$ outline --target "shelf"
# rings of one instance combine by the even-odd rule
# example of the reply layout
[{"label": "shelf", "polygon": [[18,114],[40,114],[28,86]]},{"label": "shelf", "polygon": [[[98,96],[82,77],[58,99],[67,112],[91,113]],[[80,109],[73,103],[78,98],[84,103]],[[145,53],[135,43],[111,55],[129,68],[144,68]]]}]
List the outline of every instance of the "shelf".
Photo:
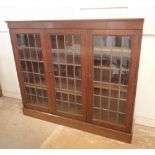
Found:
[{"label": "shelf", "polygon": [[60,89],[56,88],[55,90],[58,92],[66,93],[74,95],[82,96],[82,93],[80,91],[68,90],[64,89]]},{"label": "shelf", "polygon": [[[69,54],[77,53],[80,53],[80,49],[69,49],[65,48],[67,49],[51,49],[52,54],[53,53],[55,53],[59,52],[60,53],[61,52]],[[72,52],[73,52],[74,53],[72,53]]]},{"label": "shelf", "polygon": [[116,70],[129,71],[129,69],[127,69],[124,67],[116,67],[115,65],[111,65],[111,67],[99,66],[94,66],[94,69],[103,69]]},{"label": "shelf", "polygon": [[34,62],[38,63],[36,62],[43,63],[43,60],[30,59],[20,59],[20,61],[25,61]]},{"label": "shelf", "polygon": [[[106,83],[102,83],[98,82],[99,83],[95,82],[94,83],[94,87],[96,88],[107,89],[108,90],[109,89],[118,91],[119,90],[119,86],[121,85],[117,84]],[[127,90],[122,88],[121,88],[121,92],[125,92],[126,94]]]},{"label": "shelf", "polygon": [[43,83],[34,83],[36,84],[28,83],[24,83],[25,85],[26,86],[34,88],[37,88],[46,89],[46,83],[45,82]]},{"label": "shelf", "polygon": [[63,62],[53,61],[53,65],[64,65],[68,66],[66,65],[71,66],[77,66],[81,67],[81,64],[76,64]]},{"label": "shelf", "polygon": [[117,47],[113,48],[99,48],[95,47],[94,50],[94,54],[96,54],[94,55],[103,53],[113,55],[117,55],[124,56],[122,55],[130,56],[131,50],[132,49],[120,48],[115,48]]},{"label": "shelf", "polygon": [[21,46],[17,48],[20,50],[21,49],[34,49],[41,50],[43,48],[37,47],[29,47],[25,46]]}]

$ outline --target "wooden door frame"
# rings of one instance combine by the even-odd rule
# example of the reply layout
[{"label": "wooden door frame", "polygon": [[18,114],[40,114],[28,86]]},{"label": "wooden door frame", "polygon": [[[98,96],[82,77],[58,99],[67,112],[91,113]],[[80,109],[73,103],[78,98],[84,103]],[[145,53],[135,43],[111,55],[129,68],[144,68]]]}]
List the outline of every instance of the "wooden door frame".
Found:
[{"label": "wooden door frame", "polygon": [[[53,107],[52,113],[55,114],[62,116],[68,117],[69,118],[76,119],[84,121],[86,120],[86,102],[87,104],[86,97],[86,91],[85,91],[87,86],[86,79],[86,65],[85,61],[86,57],[85,46],[85,38],[84,33],[86,33],[82,30],[72,29],[73,30],[67,29],[48,29],[43,32],[45,32],[46,40],[47,57],[48,65],[48,69],[50,80],[50,84],[52,103],[52,109]],[[82,79],[82,105],[83,116],[78,115],[69,113],[61,112],[56,111],[56,104],[55,87],[54,77],[53,72],[52,55],[50,51],[51,51],[51,47],[50,36],[51,34],[58,35],[72,35],[77,34],[75,35],[80,35],[80,47],[81,61]]]},{"label": "wooden door frame", "polygon": [[[17,74],[19,82],[20,89],[22,98],[22,101],[25,108],[35,109],[40,111],[49,112],[51,111],[50,98],[49,84],[49,80],[47,72],[47,63],[46,61],[47,57],[45,48],[44,31],[41,29],[10,29],[10,33],[12,46],[14,55],[14,59],[15,61]],[[43,60],[44,64],[45,74],[46,81],[46,85],[48,96],[48,107],[44,107],[35,105],[29,104],[26,103],[26,94],[24,86],[24,80],[22,72],[22,70],[20,62],[19,53],[16,40],[16,34],[20,33],[37,33],[41,36],[40,37],[42,52]]]},{"label": "wooden door frame", "polygon": [[[142,31],[140,30],[87,30],[87,45],[88,43],[87,50],[88,48],[87,52],[89,61],[88,65],[89,73],[87,78],[88,80],[89,86],[88,91],[90,95],[88,101],[89,101],[87,107],[87,120],[92,123],[98,125],[121,131],[131,133],[132,129],[133,118],[134,106],[136,92],[137,76],[138,72],[138,68],[140,52],[140,46],[141,40],[139,40],[141,36]],[[126,110],[126,117],[125,126],[120,125],[111,123],[105,122],[94,121],[92,117],[93,115],[93,56],[94,58],[93,49],[93,35],[116,35],[127,36],[131,36],[131,53],[130,64],[129,73],[128,92],[128,96]]]}]

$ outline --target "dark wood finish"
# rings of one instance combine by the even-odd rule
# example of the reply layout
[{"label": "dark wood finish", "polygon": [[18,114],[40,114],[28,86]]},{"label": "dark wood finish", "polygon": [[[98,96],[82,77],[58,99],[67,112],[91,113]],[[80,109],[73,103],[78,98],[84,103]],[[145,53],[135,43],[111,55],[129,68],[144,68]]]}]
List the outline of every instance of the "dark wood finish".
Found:
[{"label": "dark wood finish", "polygon": [[143,19],[139,19],[140,18],[136,19],[115,19],[95,20],[64,20],[42,21],[7,21],[9,29],[10,28],[26,28],[24,29],[31,28],[44,28],[53,29],[53,28],[60,29],[64,29],[62,28],[69,29],[105,29],[109,29],[107,30],[114,29],[118,29],[116,30],[123,29],[129,29],[127,30],[134,29],[142,29],[143,23]]},{"label": "dark wood finish", "polygon": [[[132,47],[132,51],[133,51],[131,54],[131,69],[129,75],[129,86],[128,91],[131,93],[128,93],[128,103],[130,98],[130,103],[127,104],[127,108],[126,111],[127,115],[126,126],[126,132],[131,133],[132,131],[133,118],[134,110],[135,101],[136,91],[137,83],[138,73],[139,63],[140,55],[141,41],[142,35],[142,31],[137,31],[133,37],[133,42],[134,42]],[[137,52],[134,52],[135,51]]]},{"label": "dark wood finish", "polygon": [[104,123],[96,120],[90,121],[92,120],[93,106],[93,96],[89,97],[88,106],[88,114],[89,112],[88,119],[89,121],[95,124],[110,128],[126,132],[131,133],[132,129],[132,124],[134,108],[135,97],[136,93],[137,75],[139,60],[140,53],[139,46],[140,48],[141,39],[140,39],[142,31],[132,30],[91,30],[87,31],[87,42],[89,42],[89,46],[87,47],[88,51],[88,68],[89,72],[88,75],[89,87],[87,91],[88,91],[88,94],[93,94],[93,63],[92,65],[93,59],[92,40],[93,40],[92,37],[94,35],[110,35],[114,36],[115,35],[128,36],[132,36],[131,58],[131,60],[130,64],[131,64],[129,73],[128,92],[128,101],[126,109],[126,114],[127,118],[126,119],[126,123],[125,127],[120,125],[106,122]]},{"label": "dark wood finish", "polygon": [[[50,111],[51,107],[51,104],[48,105],[48,108],[40,106],[36,106],[31,104],[27,104],[26,101],[26,95],[25,95],[26,93],[24,87],[24,81],[22,73],[21,65],[19,59],[20,61],[19,54],[16,41],[16,33],[39,33],[40,35],[42,51],[43,59],[45,67],[46,82],[46,86],[48,91],[48,96],[51,96],[49,89],[48,73],[47,68],[47,61],[44,60],[48,59],[46,57],[46,52],[45,50],[43,37],[44,33],[43,33],[44,31],[40,29],[28,29],[30,30],[24,29],[17,29],[19,30],[14,29],[10,29],[10,33],[12,45],[14,54],[14,58],[15,60],[17,73],[19,81],[20,88],[21,92],[22,100],[25,107],[40,110],[38,111],[50,112],[51,110]],[[50,102],[51,98],[49,97],[48,97]]]},{"label": "dark wood finish", "polygon": [[76,120],[63,117],[50,114],[44,113],[45,112],[40,112],[38,111],[25,108],[24,107],[23,112],[25,115],[34,117],[39,119],[44,120],[55,123],[62,125],[64,125],[73,128],[79,129],[88,132],[92,132],[90,133],[96,134],[107,137],[108,138],[112,138],[117,140],[122,141],[129,143],[131,143],[132,138],[132,134],[127,133],[114,130],[106,128],[92,124]]},{"label": "dark wood finish", "polygon": [[[134,106],[136,91],[136,86],[137,82],[139,61],[141,40],[142,34],[143,23],[143,19],[108,19],[104,20],[78,20],[56,21],[8,21],[8,26],[10,30],[10,33],[13,49],[16,66],[20,87],[24,108],[23,110],[24,114],[45,120],[75,128],[112,138],[122,141],[130,143],[132,138],[132,130],[133,118]],[[127,105],[125,111],[126,117],[124,126],[116,123],[115,123],[93,119],[93,94],[94,90],[93,83],[94,79],[93,74],[94,74],[93,63],[94,59],[93,42],[93,35],[112,36],[130,36],[131,40],[131,53],[128,83]],[[55,86],[53,70],[54,70],[52,60],[50,34],[67,35],[79,35],[81,39],[80,42],[81,59],[82,79],[81,77],[82,83],[82,115],[61,112],[56,110],[56,103]],[[45,68],[46,82],[46,86],[48,94],[48,107],[35,106],[30,104],[26,104],[26,95],[24,87],[24,81],[21,68],[17,46],[16,39],[16,33],[39,33],[40,35],[42,51],[43,51],[43,60]],[[102,85],[102,87],[106,88],[106,85]],[[99,67],[100,69],[103,67]]]}]

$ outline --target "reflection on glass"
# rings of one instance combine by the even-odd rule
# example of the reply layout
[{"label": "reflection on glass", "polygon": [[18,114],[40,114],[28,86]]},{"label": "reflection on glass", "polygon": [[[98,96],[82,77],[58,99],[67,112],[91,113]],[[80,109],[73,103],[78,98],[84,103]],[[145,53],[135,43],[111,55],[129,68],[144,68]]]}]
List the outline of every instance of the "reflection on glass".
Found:
[{"label": "reflection on glass", "polygon": [[115,99],[111,98],[110,101],[110,110],[113,111],[117,111],[118,103],[118,99]]},{"label": "reflection on glass", "polygon": [[122,45],[122,36],[115,36],[115,47],[121,47]]},{"label": "reflection on glass", "polygon": [[109,82],[110,76],[110,70],[108,69],[103,69],[102,72],[102,82]]},{"label": "reflection on glass", "polygon": [[101,110],[101,120],[106,121],[108,121],[108,111],[106,110]]},{"label": "reflection on glass", "polygon": [[94,90],[93,113],[93,119],[103,121],[107,121],[111,123],[116,123],[121,125],[125,125],[126,113],[125,109],[126,109],[127,102],[128,82],[128,77],[130,65],[131,42],[131,38],[128,36],[110,36],[95,35],[94,34],[93,39],[94,61],[93,59],[94,67]]},{"label": "reflection on glass", "polygon": [[58,35],[57,37],[58,45],[59,50],[60,49],[64,49],[64,36],[62,35]]},{"label": "reflection on glass", "polygon": [[110,67],[110,56],[108,55],[104,55],[106,54],[102,55],[102,66],[105,67]]},{"label": "reflection on glass", "polygon": [[65,42],[66,48],[72,48],[72,36],[70,35],[66,35],[65,38]]},{"label": "reflection on glass", "polygon": [[80,37],[77,35],[75,35],[73,36],[74,40],[74,48],[76,49],[80,49]]},{"label": "reflection on glass", "polygon": [[117,70],[112,69],[111,72],[111,82],[114,83],[119,83],[119,78],[120,72],[121,71]]},{"label": "reflection on glass", "polygon": [[108,109],[109,102],[109,98],[105,97],[102,97],[101,100],[101,108],[104,109]]},{"label": "reflection on glass", "polygon": [[52,49],[56,49],[57,48],[56,37],[55,35],[51,35],[51,43]]},{"label": "reflection on glass", "polygon": [[99,55],[95,55],[94,58],[94,66],[101,66],[101,56]]},{"label": "reflection on glass", "polygon": [[129,69],[129,61],[130,63],[129,57],[122,57],[122,67],[125,69]]},{"label": "reflection on glass", "polygon": [[121,84],[123,85],[127,85],[128,83],[128,71],[122,71],[121,76]]},{"label": "reflection on glass", "polygon": [[54,76],[55,82],[56,102],[56,110],[60,112],[70,113],[74,114],[78,114],[82,115],[82,97],[81,90],[82,92],[81,79],[81,66],[80,45],[80,36],[78,35],[51,35],[51,47],[52,59]]},{"label": "reflection on glass", "polygon": [[112,59],[112,67],[119,68],[120,68],[120,57],[113,56]]},{"label": "reflection on glass", "polygon": [[101,70],[96,68],[94,70],[94,81],[100,81],[101,76],[100,75]]},{"label": "reflection on glass", "polygon": [[21,68],[23,75],[25,91],[26,98],[27,104],[30,104],[38,106],[42,106],[47,107],[48,105],[48,100],[47,91],[45,85],[45,75],[43,59],[42,54],[41,43],[40,36],[39,34],[31,33],[19,33],[21,34],[16,34],[16,38],[19,54]]}]

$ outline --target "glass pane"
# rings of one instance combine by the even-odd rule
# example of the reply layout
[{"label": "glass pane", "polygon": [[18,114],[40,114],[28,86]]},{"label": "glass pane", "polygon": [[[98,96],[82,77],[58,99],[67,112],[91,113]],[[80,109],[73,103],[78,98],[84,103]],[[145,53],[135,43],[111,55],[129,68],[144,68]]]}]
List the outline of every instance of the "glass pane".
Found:
[{"label": "glass pane", "polygon": [[123,48],[130,49],[131,49],[131,38],[128,36],[123,36],[122,39],[122,44]]},{"label": "glass pane", "polygon": [[128,84],[128,71],[122,71],[121,76],[121,84],[126,85]]},{"label": "glass pane", "polygon": [[110,80],[110,70],[104,69],[102,71],[102,81],[105,82],[109,82]]},{"label": "glass pane", "polygon": [[122,36],[115,36],[115,47],[121,47],[122,45]]},{"label": "glass pane", "polygon": [[75,95],[69,94],[69,102],[73,102],[74,104],[75,100]]},{"label": "glass pane", "polygon": [[22,38],[20,34],[17,34],[16,37],[16,39],[18,47],[21,47],[22,45]]},{"label": "glass pane", "polygon": [[131,38],[128,36],[113,36],[95,35],[93,37],[94,67],[94,89],[93,98],[94,96],[93,105],[93,119],[101,121],[107,121],[111,123],[123,125],[125,125],[126,109],[128,95],[128,77],[130,66],[131,43]]},{"label": "glass pane", "polygon": [[109,89],[108,89],[104,88],[106,89],[102,88],[102,96],[109,96]]},{"label": "glass pane", "polygon": [[122,57],[122,68],[125,69],[129,69],[129,65],[131,64],[129,64],[130,60],[129,57]]},{"label": "glass pane", "polygon": [[72,49],[72,35],[66,35],[65,38],[65,44],[66,46],[65,47],[70,49],[71,47]]},{"label": "glass pane", "polygon": [[39,61],[42,61],[43,60],[42,51],[41,49],[37,49],[37,56]]},{"label": "glass pane", "polygon": [[101,90],[99,89],[101,88],[94,88],[94,94],[99,95],[100,95]]},{"label": "glass pane", "polygon": [[76,96],[76,102],[80,104],[82,104],[82,96]]},{"label": "glass pane", "polygon": [[21,63],[22,71],[26,71],[26,65],[25,61],[21,61]]},{"label": "glass pane", "polygon": [[76,80],[76,91],[81,91],[81,80]]},{"label": "glass pane", "polygon": [[105,97],[102,97],[101,100],[101,108],[104,109],[108,109],[109,102],[109,98]]},{"label": "glass pane", "polygon": [[35,47],[35,41],[34,34],[30,34],[28,35],[29,39],[29,43],[30,47]]},{"label": "glass pane", "polygon": [[20,37],[22,37],[22,42],[24,47],[29,47],[28,40],[28,34],[24,34]]},{"label": "glass pane", "polygon": [[31,49],[30,50],[31,59],[35,60],[39,59],[37,57],[37,53],[36,49],[33,48]]},{"label": "glass pane", "polygon": [[76,49],[80,49],[80,36],[76,35],[73,36],[74,40],[74,48]]},{"label": "glass pane", "polygon": [[117,113],[115,112],[109,112],[109,121],[115,123],[117,122]]},{"label": "glass pane", "polygon": [[33,105],[47,107],[48,105],[48,101],[47,90],[45,86],[45,79],[44,64],[42,60],[42,53],[41,46],[40,35],[35,33],[27,33],[21,34],[23,33],[19,34],[16,34],[16,39],[19,51],[19,55],[21,60],[21,68],[23,72],[23,77],[24,81],[25,91],[26,96],[27,104],[31,104]]},{"label": "glass pane", "polygon": [[127,115],[123,114],[118,114],[118,123],[122,125],[126,124],[125,123],[125,116]]},{"label": "glass pane", "polygon": [[58,54],[56,53],[52,53],[52,55],[53,63],[57,63],[58,61]]},{"label": "glass pane", "polygon": [[35,34],[36,43],[36,47],[39,48],[41,47],[40,35],[39,34]]},{"label": "glass pane", "polygon": [[93,109],[93,118],[96,119],[100,119],[100,109],[94,108]]},{"label": "glass pane", "polygon": [[96,68],[94,70],[94,81],[100,81],[101,79],[101,70]]},{"label": "glass pane", "polygon": [[111,72],[111,82],[114,83],[119,83],[120,72],[121,71],[112,69]]},{"label": "glass pane", "polygon": [[94,107],[100,107],[100,96],[94,96]]},{"label": "glass pane", "polygon": [[30,50],[26,48],[23,48],[24,55],[25,57],[24,58],[29,60],[30,58],[31,60]]},{"label": "glass pane", "polygon": [[65,78],[61,78],[61,88],[63,89],[67,89],[67,79]]},{"label": "glass pane", "polygon": [[73,64],[73,54],[70,52],[66,53],[67,55],[66,54],[66,59],[68,64]]},{"label": "glass pane", "polygon": [[81,79],[81,68],[79,66],[75,66],[75,78]]},{"label": "glass pane", "polygon": [[120,57],[116,56],[112,56],[112,68],[120,68]]},{"label": "glass pane", "polygon": [[103,54],[102,57],[102,66],[105,67],[110,67],[110,56],[108,55]]},{"label": "glass pane", "polygon": [[54,70],[54,74],[55,76],[59,76],[59,66],[55,64],[54,66],[53,64]]},{"label": "glass pane", "polygon": [[80,36],[78,35],[58,35],[54,34],[56,35],[51,35],[51,45],[52,59],[55,83],[55,87],[56,92],[61,90],[61,95],[60,93],[55,96],[57,96],[56,105],[57,111],[67,113],[78,114],[82,115],[82,99],[81,92],[82,88],[81,83],[82,83],[81,78],[81,66],[80,45]]},{"label": "glass pane", "polygon": [[57,48],[56,37],[55,35],[51,35],[51,43],[52,49],[56,49]]},{"label": "glass pane", "polygon": [[25,58],[23,49],[19,49],[19,55],[20,59],[24,59]]},{"label": "glass pane", "polygon": [[125,112],[126,109],[127,101],[123,100],[120,100],[119,103],[119,112],[125,113],[126,111]]},{"label": "glass pane", "polygon": [[101,55],[95,55],[94,58],[94,66],[101,66]]},{"label": "glass pane", "polygon": [[111,90],[111,97],[116,98],[118,98],[119,93],[118,90]]},{"label": "glass pane", "polygon": [[55,86],[56,88],[60,88],[60,78],[55,77]]},{"label": "glass pane", "polygon": [[115,46],[115,36],[107,36],[106,39],[106,48],[114,48]]},{"label": "glass pane", "polygon": [[71,66],[67,66],[67,71],[68,77],[74,77],[74,67],[70,65]]},{"label": "glass pane", "polygon": [[101,110],[101,120],[106,121],[108,121],[108,111],[106,110]]},{"label": "glass pane", "polygon": [[[58,57],[59,55],[59,60],[58,60],[60,64],[62,64],[66,63],[65,57],[65,53],[64,52],[60,52],[59,50]],[[57,62],[57,61],[56,60],[56,62]]]},{"label": "glass pane", "polygon": [[110,110],[113,111],[117,111],[118,104],[118,100],[116,99],[110,99]]},{"label": "glass pane", "polygon": [[60,76],[66,77],[66,65],[60,65]]},{"label": "glass pane", "polygon": [[75,79],[68,79],[68,89],[70,90],[74,90],[75,89],[74,80]]},{"label": "glass pane", "polygon": [[74,53],[74,63],[77,64],[81,64],[80,55],[78,53]]},{"label": "glass pane", "polygon": [[123,99],[127,99],[127,91],[128,87],[126,86],[121,86],[120,89],[120,98]]},{"label": "glass pane", "polygon": [[58,35],[57,37],[58,45],[59,50],[60,49],[64,49],[64,36],[62,35]]}]

